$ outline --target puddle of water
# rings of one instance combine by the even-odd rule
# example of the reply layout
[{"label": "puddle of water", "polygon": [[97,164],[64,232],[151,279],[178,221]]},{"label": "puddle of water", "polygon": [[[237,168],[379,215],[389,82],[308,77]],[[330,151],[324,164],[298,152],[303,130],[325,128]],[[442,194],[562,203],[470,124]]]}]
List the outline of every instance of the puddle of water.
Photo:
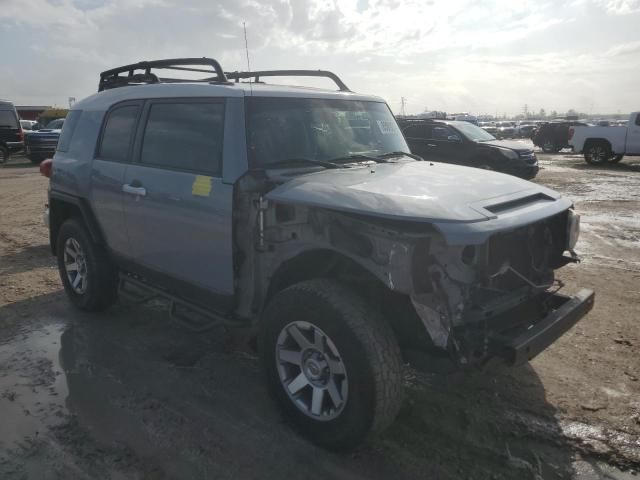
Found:
[{"label": "puddle of water", "polygon": [[60,423],[66,412],[65,401],[68,393],[66,377],[59,360],[60,340],[64,325],[50,325],[31,331],[19,331],[9,337],[0,338],[0,445],[4,448],[12,448],[27,438],[35,439],[48,427]]}]

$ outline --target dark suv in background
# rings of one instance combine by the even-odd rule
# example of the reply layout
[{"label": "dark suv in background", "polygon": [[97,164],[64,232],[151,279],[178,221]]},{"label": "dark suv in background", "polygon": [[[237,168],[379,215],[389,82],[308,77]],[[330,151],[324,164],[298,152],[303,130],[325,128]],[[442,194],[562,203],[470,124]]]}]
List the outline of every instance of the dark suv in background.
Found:
[{"label": "dark suv in background", "polygon": [[398,122],[412,152],[428,160],[457,164],[501,172],[527,179],[535,178],[539,169],[536,156],[532,149],[523,143],[516,141],[499,140],[483,129],[467,122],[457,121],[431,120],[412,120],[400,119]]},{"label": "dark suv in background", "polygon": [[535,146],[539,147],[546,153],[558,153],[561,149],[569,147],[569,128],[575,126],[588,126],[585,123],[571,120],[565,121],[555,121],[542,124],[537,130],[532,139]]},{"label": "dark suv in background", "polygon": [[11,153],[19,151],[23,148],[23,144],[24,136],[15,107],[11,102],[0,100],[0,164],[6,163]]}]

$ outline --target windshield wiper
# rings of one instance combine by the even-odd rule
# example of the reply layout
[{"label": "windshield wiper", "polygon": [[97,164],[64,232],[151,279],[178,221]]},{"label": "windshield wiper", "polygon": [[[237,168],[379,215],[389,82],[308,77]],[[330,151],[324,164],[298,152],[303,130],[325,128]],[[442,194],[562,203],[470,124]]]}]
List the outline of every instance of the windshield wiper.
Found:
[{"label": "windshield wiper", "polygon": [[279,166],[284,166],[298,163],[301,164],[308,164],[320,166],[330,169],[345,168],[338,164],[327,161],[303,158],[290,158],[266,164],[263,168],[267,169]]},{"label": "windshield wiper", "polygon": [[332,159],[331,162],[342,162],[351,160],[355,161],[364,160],[368,160],[373,161],[377,163],[382,163],[381,158],[376,157],[363,154],[351,154],[345,156],[337,157]]},{"label": "windshield wiper", "polygon": [[423,158],[419,156],[414,154],[401,151],[393,151],[395,152],[391,152],[379,155],[378,158],[382,159],[386,158],[402,156],[407,156],[416,160],[420,161],[424,161],[424,159]]}]

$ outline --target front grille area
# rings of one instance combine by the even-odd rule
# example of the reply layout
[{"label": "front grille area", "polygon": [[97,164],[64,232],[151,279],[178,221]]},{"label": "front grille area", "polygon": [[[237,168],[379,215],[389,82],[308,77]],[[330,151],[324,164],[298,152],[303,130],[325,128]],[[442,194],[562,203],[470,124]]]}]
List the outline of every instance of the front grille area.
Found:
[{"label": "front grille area", "polygon": [[553,281],[553,269],[558,263],[564,252],[566,232],[566,212],[536,223],[507,232],[494,235],[489,241],[487,268],[491,287],[508,291],[523,287],[528,283],[511,270],[515,270],[532,284],[545,285]]},{"label": "front grille area", "polygon": [[523,152],[519,153],[520,158],[524,160],[527,164],[532,165],[538,164],[537,163],[537,159],[535,153],[532,151],[527,151]]}]

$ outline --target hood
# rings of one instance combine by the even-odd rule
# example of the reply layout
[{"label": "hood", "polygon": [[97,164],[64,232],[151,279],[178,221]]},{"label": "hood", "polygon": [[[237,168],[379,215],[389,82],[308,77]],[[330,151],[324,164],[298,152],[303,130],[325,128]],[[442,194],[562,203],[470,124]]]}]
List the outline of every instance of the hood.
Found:
[{"label": "hood", "polygon": [[55,134],[59,134],[61,133],[61,129],[39,129],[41,130],[31,131],[32,134]]},{"label": "hood", "polygon": [[[380,217],[421,222],[443,223],[475,223],[488,221],[509,210],[513,205],[550,204],[561,198],[559,194],[549,189],[512,176],[484,170],[442,163],[417,161],[370,165],[352,168],[328,170],[298,176],[277,187],[266,195],[267,199],[278,202],[298,204]],[[569,201],[563,208],[571,206]]]},{"label": "hood", "polygon": [[487,141],[480,142],[481,145],[486,145],[510,149],[516,151],[526,151],[528,152],[533,150],[526,145],[521,142],[510,140],[501,140],[495,139]]}]

